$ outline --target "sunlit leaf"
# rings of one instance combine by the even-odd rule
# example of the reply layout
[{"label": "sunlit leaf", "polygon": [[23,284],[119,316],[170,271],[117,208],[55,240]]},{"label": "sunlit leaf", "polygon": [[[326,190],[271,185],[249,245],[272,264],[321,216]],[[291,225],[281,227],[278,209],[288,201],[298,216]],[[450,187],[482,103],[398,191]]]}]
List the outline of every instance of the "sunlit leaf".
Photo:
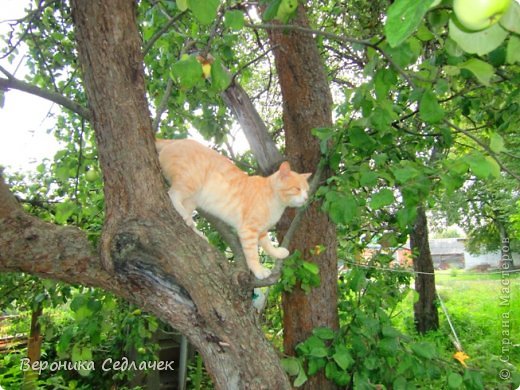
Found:
[{"label": "sunlit leaf", "polygon": [[490,86],[490,81],[494,74],[494,67],[488,63],[476,58],[472,58],[467,61],[461,64],[459,64],[459,68],[468,70],[473,73],[480,83],[486,86]]},{"label": "sunlit leaf", "polygon": [[445,114],[437,99],[435,95],[431,90],[427,89],[424,93],[420,101],[419,110],[419,114],[422,119],[426,122],[431,123],[437,123],[443,119]]},{"label": "sunlit leaf", "polygon": [[216,18],[217,12],[220,2],[219,0],[188,0],[189,7],[198,21],[204,25],[212,23]]},{"label": "sunlit leaf", "polygon": [[424,16],[433,2],[433,0],[415,1],[417,0],[397,0],[388,8],[387,18],[384,29],[388,42],[392,47],[397,47],[407,39],[419,26],[423,20]]},{"label": "sunlit leaf", "polygon": [[508,34],[508,32],[502,28],[499,24],[495,24],[488,28],[480,31],[468,31],[464,30],[452,19],[449,20],[449,36],[466,52],[472,54],[484,55],[495,49],[504,41]]}]

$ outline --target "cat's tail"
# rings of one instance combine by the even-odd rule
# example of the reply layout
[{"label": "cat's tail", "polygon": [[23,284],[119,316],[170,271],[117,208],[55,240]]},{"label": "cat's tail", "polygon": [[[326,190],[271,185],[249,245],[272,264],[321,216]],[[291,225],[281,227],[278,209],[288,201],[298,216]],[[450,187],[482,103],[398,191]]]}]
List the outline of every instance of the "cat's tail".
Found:
[{"label": "cat's tail", "polygon": [[173,140],[165,139],[156,139],[155,144],[157,152],[160,153],[163,148],[170,144]]}]

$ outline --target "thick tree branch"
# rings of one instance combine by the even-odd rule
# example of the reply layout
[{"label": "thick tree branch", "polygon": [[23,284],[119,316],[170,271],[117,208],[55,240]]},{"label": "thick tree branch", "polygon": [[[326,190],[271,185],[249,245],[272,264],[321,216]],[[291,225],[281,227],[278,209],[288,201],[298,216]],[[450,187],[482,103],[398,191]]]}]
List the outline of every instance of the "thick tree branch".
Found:
[{"label": "thick tree branch", "polygon": [[91,120],[91,114],[89,110],[83,106],[69,99],[58,93],[49,90],[43,89],[26,82],[17,79],[4,69],[5,68],[0,67],[1,72],[7,75],[7,78],[0,78],[0,90],[6,91],[10,89],[16,89],[46,99],[70,110],[87,120]]},{"label": "thick tree branch", "polygon": [[278,150],[265,124],[244,89],[234,81],[221,95],[227,106],[231,109],[241,126],[247,139],[252,151],[258,162],[260,169],[264,175],[270,174],[277,170],[278,166],[284,159]]},{"label": "thick tree branch", "polygon": [[[5,183],[2,175],[0,175],[0,272],[23,272],[64,282],[102,288],[137,304],[143,304],[151,291],[160,292],[174,303],[176,309],[180,313],[193,312],[195,308],[192,302],[178,286],[164,283],[150,283],[156,280],[167,280],[170,278],[163,272],[159,272],[155,275],[142,275],[132,271],[142,266],[142,261],[123,263],[117,276],[111,275],[102,267],[100,257],[88,240],[85,233],[78,229],[70,226],[60,226],[45,222],[25,212],[14,197]],[[145,296],[128,287],[133,283],[146,284],[147,279],[149,285]],[[160,314],[160,310],[153,310],[156,314]],[[144,307],[151,307],[148,302]]]}]

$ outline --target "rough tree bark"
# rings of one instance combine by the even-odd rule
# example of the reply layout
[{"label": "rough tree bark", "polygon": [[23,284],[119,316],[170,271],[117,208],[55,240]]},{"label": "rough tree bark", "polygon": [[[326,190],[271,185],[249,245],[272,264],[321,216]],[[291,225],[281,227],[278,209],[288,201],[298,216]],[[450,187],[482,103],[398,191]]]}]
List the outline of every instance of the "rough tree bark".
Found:
[{"label": "rough tree bark", "polygon": [[415,325],[418,332],[423,334],[429,331],[438,329],[439,325],[438,313],[436,303],[436,299],[435,278],[433,264],[429,244],[428,230],[426,213],[423,207],[419,206],[417,209],[417,215],[413,230],[410,234],[410,241],[414,270],[417,273],[415,277],[415,288],[419,295],[419,299],[414,305],[414,313]]},{"label": "rough tree bark", "polygon": [[[300,172],[316,172],[320,159],[320,150],[318,141],[311,134],[312,128],[332,126],[332,99],[326,74],[314,37],[310,34],[297,31],[284,31],[280,29],[271,29],[268,35],[274,48],[275,61],[283,99],[283,116],[287,157],[294,169]],[[325,326],[334,329],[338,329],[337,302],[337,266],[335,226],[321,210],[319,202],[314,202],[307,210],[289,248],[291,252],[296,249],[300,250],[306,260],[316,263],[320,268],[321,285],[307,294],[299,288],[283,296],[284,351],[292,355],[296,345],[310,336],[314,327]],[[318,375],[311,377],[304,387],[308,389],[327,389],[336,387],[324,377],[321,371]],[[308,23],[304,8],[300,5],[297,16],[293,23],[306,28]],[[279,224],[279,231],[283,232],[287,231],[294,212],[287,212]],[[323,245],[326,249],[318,255],[313,249],[318,245]]]},{"label": "rough tree bark", "polygon": [[247,289],[242,288],[238,280],[248,279],[249,275],[233,274],[226,260],[188,228],[174,211],[166,194],[160,173],[154,145],[153,134],[145,93],[141,48],[135,17],[135,4],[133,0],[93,1],[71,1],[79,53],[103,175],[105,196],[106,217],[99,256],[92,249],[84,233],[72,227],[61,227],[46,223],[25,213],[0,179],[0,271],[19,271],[59,280],[104,288],[154,314],[183,333],[201,353],[217,389],[284,389],[291,388],[275,351],[265,338],[256,320]]}]

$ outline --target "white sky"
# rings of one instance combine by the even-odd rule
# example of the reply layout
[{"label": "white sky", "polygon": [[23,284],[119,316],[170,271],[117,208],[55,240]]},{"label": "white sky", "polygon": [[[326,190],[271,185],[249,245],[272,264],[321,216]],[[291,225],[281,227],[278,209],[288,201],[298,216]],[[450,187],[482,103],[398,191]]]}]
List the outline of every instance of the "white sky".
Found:
[{"label": "white sky", "polygon": [[[58,147],[58,143],[52,135],[48,134],[47,130],[52,128],[54,122],[51,118],[47,118],[51,108],[55,113],[58,109],[50,102],[32,95],[14,90],[5,92],[5,102],[4,107],[0,109],[0,166],[9,167],[9,171],[32,171],[45,158],[52,158]],[[0,0],[1,8],[0,21],[16,19],[24,15],[24,8],[28,4],[28,0]],[[0,65],[9,71],[14,72],[17,64],[9,64],[7,60],[0,60]],[[16,74],[17,78],[23,79],[24,70],[21,66]],[[0,34],[6,33],[6,23],[0,23]]]}]

